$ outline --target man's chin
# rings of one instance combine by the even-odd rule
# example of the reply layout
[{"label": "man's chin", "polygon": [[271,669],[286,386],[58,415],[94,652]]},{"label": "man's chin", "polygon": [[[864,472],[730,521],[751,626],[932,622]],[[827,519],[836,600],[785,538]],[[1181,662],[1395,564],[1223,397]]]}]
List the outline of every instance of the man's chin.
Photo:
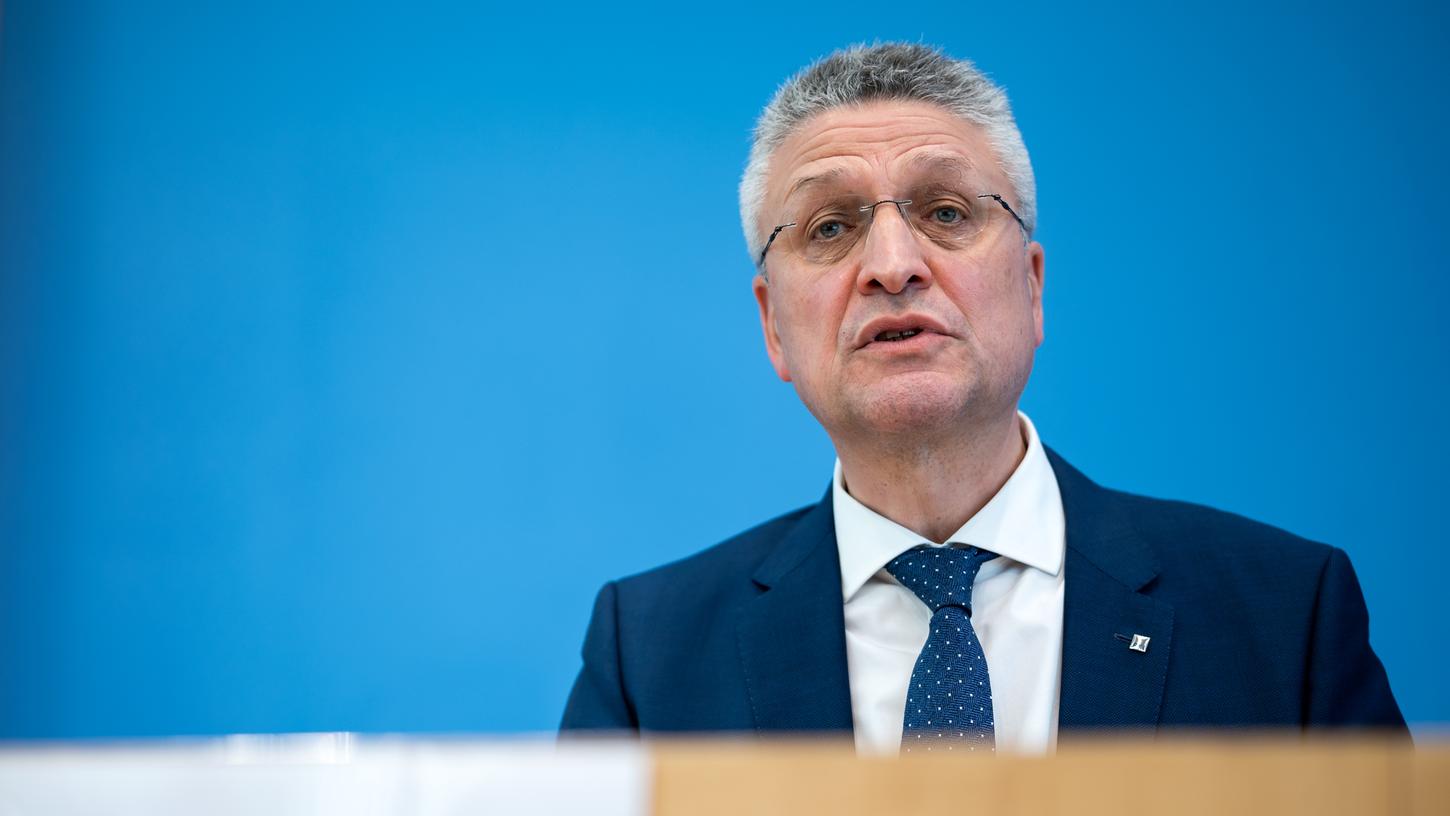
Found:
[{"label": "man's chin", "polygon": [[864,428],[876,433],[893,437],[932,436],[941,431],[958,426],[967,412],[968,393],[961,383],[947,384],[929,381],[889,383],[885,388],[876,388],[853,399],[856,419]]}]

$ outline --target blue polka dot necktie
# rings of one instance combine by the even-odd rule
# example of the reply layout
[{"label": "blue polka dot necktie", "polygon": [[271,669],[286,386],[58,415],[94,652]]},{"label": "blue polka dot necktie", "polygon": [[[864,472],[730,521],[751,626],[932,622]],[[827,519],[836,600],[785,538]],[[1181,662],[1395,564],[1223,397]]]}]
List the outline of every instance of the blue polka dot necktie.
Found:
[{"label": "blue polka dot necktie", "polygon": [[974,547],[963,548],[917,546],[885,565],[890,574],[917,596],[932,612],[929,634],[911,675],[904,715],[902,752],[940,750],[995,751],[991,686],[985,656],[971,623],[971,601],[973,582],[981,565],[997,555]]}]

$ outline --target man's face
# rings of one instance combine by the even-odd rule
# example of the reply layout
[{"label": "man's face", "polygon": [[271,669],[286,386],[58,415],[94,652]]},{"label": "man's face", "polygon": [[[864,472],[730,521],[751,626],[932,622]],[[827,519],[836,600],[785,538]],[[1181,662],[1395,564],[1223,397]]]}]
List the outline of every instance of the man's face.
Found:
[{"label": "man's face", "polygon": [[[1004,212],[967,247],[949,246],[926,238],[892,204],[883,204],[848,254],[824,264],[784,250],[779,239],[766,255],[767,274],[754,281],[768,353],[779,377],[794,384],[803,402],[832,436],[867,434],[912,438],[1001,420],[1015,409],[1043,336],[1043,249],[1035,242],[1025,245],[1018,224]],[[771,160],[761,228],[766,236],[775,224],[802,221],[794,228],[829,238],[838,228],[808,224],[808,212],[821,200],[852,198],[867,202],[912,198],[908,218],[951,218],[951,212],[922,212],[931,202],[915,200],[940,183],[977,193],[998,193],[1015,208],[1020,207],[981,130],[930,103],[877,102],[827,111],[806,122],[778,148]],[[905,340],[894,333],[912,327],[921,331]],[[981,199],[973,205],[1001,208],[994,200]]]}]

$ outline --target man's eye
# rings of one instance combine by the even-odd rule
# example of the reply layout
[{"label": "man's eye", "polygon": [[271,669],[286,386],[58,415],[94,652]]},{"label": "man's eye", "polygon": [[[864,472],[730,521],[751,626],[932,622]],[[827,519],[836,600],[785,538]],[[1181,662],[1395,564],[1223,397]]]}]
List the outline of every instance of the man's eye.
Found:
[{"label": "man's eye", "polygon": [[943,205],[935,208],[932,212],[932,217],[935,222],[942,224],[956,224],[964,218],[964,214],[958,207],[949,205]]},{"label": "man's eye", "polygon": [[813,237],[825,240],[831,240],[840,236],[845,231],[845,226],[842,222],[835,220],[827,220],[817,225],[813,231]]}]

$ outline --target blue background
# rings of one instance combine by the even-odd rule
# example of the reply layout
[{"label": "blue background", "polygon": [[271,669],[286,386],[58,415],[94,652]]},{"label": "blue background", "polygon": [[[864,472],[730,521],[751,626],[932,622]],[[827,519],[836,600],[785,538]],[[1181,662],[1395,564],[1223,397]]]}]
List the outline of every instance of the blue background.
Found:
[{"label": "blue background", "polygon": [[4,4],[0,112],[0,738],[315,730],[503,732],[552,729],[565,701],[593,595],[602,581],[676,558],[821,495],[832,467],[829,441],[769,369],[761,346],[734,193],[754,117],[780,80],[832,47],[873,38],[926,40],[973,59],[1009,89],[1037,171],[1047,268],[1047,338],[1023,404],[1048,442],[1103,484],[1225,507],[1346,548],[1358,568],[1372,614],[1373,638],[1408,718],[1421,724],[1450,721],[1444,612],[1447,427],[1446,138],[1450,35],[1443,4],[1386,3],[1006,4],[796,4],[633,7],[543,4],[504,17],[475,3]]}]

